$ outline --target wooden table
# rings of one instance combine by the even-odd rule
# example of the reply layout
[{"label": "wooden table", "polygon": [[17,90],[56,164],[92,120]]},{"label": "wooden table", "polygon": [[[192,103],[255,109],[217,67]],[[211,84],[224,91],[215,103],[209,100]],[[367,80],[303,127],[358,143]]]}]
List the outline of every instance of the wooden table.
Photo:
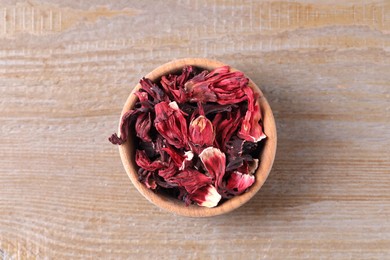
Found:
[{"label": "wooden table", "polygon": [[[138,258],[159,259],[385,259],[390,257],[390,6],[389,0],[323,1],[305,0],[277,2],[265,1],[156,1],[80,1],[38,0],[22,2],[1,1],[0,16],[0,259],[58,259],[81,258],[104,259]],[[279,140],[275,165],[268,180],[259,193],[243,207],[227,215],[204,219],[184,218],[161,211],[143,198],[131,184],[122,166],[117,149],[106,140],[116,130],[121,108],[133,86],[145,73],[170,60],[184,57],[206,57],[221,60],[243,71],[261,86],[273,109],[277,123]]]}]

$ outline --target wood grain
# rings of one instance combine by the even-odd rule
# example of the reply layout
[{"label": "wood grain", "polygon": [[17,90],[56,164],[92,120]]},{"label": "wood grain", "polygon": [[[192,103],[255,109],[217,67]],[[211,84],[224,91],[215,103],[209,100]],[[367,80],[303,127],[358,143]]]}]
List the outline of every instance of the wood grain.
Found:
[{"label": "wood grain", "polygon": [[[158,1],[62,1],[56,0],[20,1],[2,0],[0,5],[0,256],[5,259],[86,258],[111,258],[238,259],[244,257],[250,259],[385,259],[390,255],[390,65],[390,2],[385,0],[327,0],[319,2],[312,0],[284,1]],[[278,130],[278,150],[273,170],[259,193],[245,206],[227,215],[205,219],[184,218],[161,211],[143,198],[131,184],[121,164],[117,148],[108,143],[107,136],[116,130],[118,116],[129,93],[140,77],[159,65],[176,58],[205,57],[220,60],[245,72],[256,84],[260,85],[273,110]]]}]

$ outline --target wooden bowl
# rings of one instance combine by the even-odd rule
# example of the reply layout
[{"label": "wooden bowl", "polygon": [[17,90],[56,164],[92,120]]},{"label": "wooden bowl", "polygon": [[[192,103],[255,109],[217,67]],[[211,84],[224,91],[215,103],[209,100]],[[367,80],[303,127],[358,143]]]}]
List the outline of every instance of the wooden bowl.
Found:
[{"label": "wooden bowl", "polygon": [[[262,112],[263,124],[263,130],[267,137],[260,142],[265,142],[264,147],[260,156],[260,163],[255,175],[255,182],[245,193],[228,200],[213,208],[202,207],[197,205],[186,206],[184,202],[177,199],[160,194],[154,192],[138,181],[137,171],[138,167],[135,162],[135,152],[134,141],[130,137],[127,142],[119,147],[120,154],[122,162],[127,173],[132,182],[137,189],[144,197],[157,206],[161,208],[179,215],[194,217],[206,217],[220,215],[231,211],[239,207],[251,199],[260,189],[268,176],[273,164],[276,150],[277,138],[275,123],[272,111],[266,99],[261,91],[251,79],[248,85],[260,95],[258,100]],[[226,65],[218,61],[210,60],[202,58],[188,58],[186,59],[174,60],[155,69],[145,76],[153,81],[158,80],[162,76],[171,73],[175,73],[179,71],[186,65],[191,65],[209,70]],[[133,94],[142,87],[138,83],[129,96],[122,110],[121,116],[135,105],[137,97]],[[236,71],[232,67],[231,71]]]}]

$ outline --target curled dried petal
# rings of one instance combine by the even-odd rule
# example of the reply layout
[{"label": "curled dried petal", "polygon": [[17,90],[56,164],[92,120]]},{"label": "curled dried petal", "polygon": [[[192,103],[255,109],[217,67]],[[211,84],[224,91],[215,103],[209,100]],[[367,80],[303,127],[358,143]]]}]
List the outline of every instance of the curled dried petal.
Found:
[{"label": "curled dried petal", "polygon": [[234,113],[229,113],[227,118],[223,119],[223,114],[218,114],[214,117],[213,123],[215,130],[216,133],[219,133],[216,138],[215,141],[215,145],[221,149],[221,150],[225,151],[226,145],[226,144],[231,138],[233,134],[237,129],[242,120],[240,115],[240,111],[238,110]]},{"label": "curled dried petal", "polygon": [[145,184],[147,188],[155,190],[157,186],[156,181],[153,177],[153,173],[151,172],[149,172],[145,179],[144,184]]},{"label": "curled dried petal", "polygon": [[182,71],[183,72],[179,75],[173,75],[171,74],[166,76],[162,76],[161,80],[161,84],[164,89],[165,93],[172,99],[178,103],[180,104],[185,102],[187,101],[187,97],[185,92],[184,87],[185,82],[187,82],[191,76],[194,70],[195,69],[191,66],[185,66]]},{"label": "curled dried petal", "polygon": [[147,155],[146,155],[145,151],[141,150],[136,150],[136,164],[140,167],[146,170],[151,171],[155,171],[161,169],[165,166],[165,164],[159,160],[158,160],[151,162]]},{"label": "curled dried petal", "polygon": [[184,119],[184,114],[178,107],[176,102],[170,102],[172,103],[164,102],[159,102],[155,107],[156,117],[154,123],[157,130],[166,140],[169,144],[174,146],[179,149],[183,148],[188,146],[187,129],[187,125],[185,117]]},{"label": "curled dried petal", "polygon": [[215,185],[218,187],[221,183],[224,175],[225,174],[226,160],[225,154],[220,150],[217,148],[211,147],[209,147],[205,149],[199,154],[199,157],[203,163],[204,167],[208,173],[213,179],[215,181]]},{"label": "curled dried petal", "polygon": [[209,184],[211,184],[211,178],[193,169],[187,169],[180,172],[174,176],[170,177],[167,181],[178,185],[185,188],[187,192],[191,194],[195,192],[197,190]]},{"label": "curled dried petal", "polygon": [[237,135],[239,137],[247,141],[252,142],[257,142],[267,137],[265,135],[262,130],[262,126],[258,123],[261,119],[261,114],[259,105],[257,103],[254,105],[254,109],[253,111],[247,110],[246,114],[241,126],[240,130]]},{"label": "curled dried petal", "polygon": [[144,90],[153,98],[155,102],[167,101],[169,100],[162,89],[157,85],[147,78],[143,78],[140,80],[140,84],[143,90]]},{"label": "curled dried petal", "polygon": [[193,144],[201,146],[211,146],[213,143],[215,138],[215,134],[213,125],[211,121],[204,116],[201,115],[191,121],[189,128],[189,130],[190,138]]},{"label": "curled dried petal", "polygon": [[209,102],[215,102],[217,101],[217,97],[215,93],[210,88],[210,83],[206,82],[201,82],[193,84],[190,81],[185,84],[185,90],[190,101],[193,102],[204,102],[202,103]]},{"label": "curled dried petal", "polygon": [[144,103],[148,101],[148,93],[146,92],[138,91],[136,92],[135,93],[135,94],[138,98],[140,103]]},{"label": "curled dried petal", "polygon": [[192,194],[189,196],[191,200],[195,202],[200,206],[202,206],[210,208],[217,206],[220,200],[221,200],[221,196],[213,185],[208,185],[197,190]]},{"label": "curled dried petal", "polygon": [[137,118],[135,126],[136,132],[138,137],[143,141],[147,142],[151,142],[152,140],[149,134],[152,124],[151,113],[149,112],[147,113],[141,113]]},{"label": "curled dried petal", "polygon": [[170,147],[166,147],[161,149],[166,152],[170,155],[170,156],[172,160],[179,169],[180,170],[182,170],[189,166],[194,154],[190,151],[185,152],[184,155],[181,154]]},{"label": "curled dried petal", "polygon": [[253,175],[245,174],[239,173],[241,172],[236,171],[231,174],[228,180],[226,185],[226,189],[233,194],[237,195],[242,193],[254,183],[255,179]]},{"label": "curled dried petal", "polygon": [[158,171],[158,175],[162,177],[165,181],[166,180],[170,178],[176,174],[178,172],[178,168],[177,167],[173,161],[171,161],[168,166],[168,167],[161,169]]},{"label": "curled dried petal", "polygon": [[185,169],[189,167],[194,163],[192,161],[194,157],[194,153],[191,151],[186,151],[185,154],[185,159],[182,164],[180,168],[178,169],[181,170]]},{"label": "curled dried petal", "polygon": [[126,142],[127,138],[129,134],[130,126],[136,115],[140,113],[139,112],[138,110],[130,110],[123,114],[120,127],[121,131],[120,134],[120,138],[115,132],[110,138],[109,136],[109,140],[111,143],[120,145]]}]

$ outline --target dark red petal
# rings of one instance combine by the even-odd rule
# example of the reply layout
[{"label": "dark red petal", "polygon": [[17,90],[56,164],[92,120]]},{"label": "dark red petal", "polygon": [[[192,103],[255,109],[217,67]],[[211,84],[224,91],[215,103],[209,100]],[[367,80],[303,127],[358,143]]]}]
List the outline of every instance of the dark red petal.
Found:
[{"label": "dark red petal", "polygon": [[261,118],[261,114],[259,105],[256,103],[254,106],[254,111],[247,110],[245,117],[243,121],[240,129],[237,135],[239,137],[247,141],[253,142],[257,142],[267,137],[266,136],[262,131],[262,127],[259,122]]},{"label": "dark red petal", "polygon": [[232,173],[227,181],[226,188],[231,193],[236,195],[241,194],[254,183],[255,179],[253,175],[245,174],[243,174],[237,171]]},{"label": "dark red petal", "polygon": [[178,171],[178,169],[174,162],[172,160],[167,167],[158,171],[158,175],[162,177],[165,181],[166,180],[170,178],[175,175]]},{"label": "dark red petal", "polygon": [[138,97],[139,101],[139,102],[143,103],[141,102],[147,102],[148,100],[148,93],[146,92],[137,91],[136,93],[135,91],[135,95]]},{"label": "dark red petal", "polygon": [[165,165],[164,163],[158,160],[151,162],[150,160],[147,156],[144,150],[136,150],[136,164],[140,167],[146,170],[151,171],[155,171],[163,168]]},{"label": "dark red petal", "polygon": [[226,145],[226,144],[231,138],[235,131],[236,131],[242,120],[240,115],[240,111],[238,110],[233,113],[227,113],[227,118],[223,120],[223,114],[217,114],[214,119],[213,121],[214,129],[215,127],[215,132],[219,134],[216,137],[215,143],[217,147],[218,147],[223,151],[225,151]]},{"label": "dark red petal", "polygon": [[191,121],[189,128],[189,130],[190,138],[193,144],[202,146],[206,145],[207,146],[211,146],[213,143],[215,138],[215,134],[213,125],[211,121],[204,116],[201,115]]},{"label": "dark red petal", "polygon": [[178,85],[183,87],[186,82],[190,79],[192,72],[193,74],[194,68],[195,67],[189,66],[185,66],[182,71],[181,76],[180,74],[177,78],[177,83]]},{"label": "dark red petal", "polygon": [[219,67],[213,70],[206,75],[208,76],[205,76],[205,79],[209,79],[213,77],[220,76],[218,75],[223,75],[229,72],[230,68],[229,66],[222,66],[220,67]]},{"label": "dark red petal", "polygon": [[203,102],[201,103],[210,102],[215,102],[217,101],[217,97],[215,93],[210,89],[210,84],[207,82],[201,82],[193,84],[190,81],[185,84],[185,91],[187,94],[188,99],[192,102]]},{"label": "dark red petal", "polygon": [[150,172],[149,173],[148,175],[147,175],[145,180],[144,183],[145,184],[147,188],[152,189],[156,189],[157,185],[155,179],[154,179],[152,174],[154,173]]},{"label": "dark red petal", "polygon": [[218,104],[203,104],[203,108],[205,112],[205,115],[208,115],[212,113],[218,113],[227,112],[231,112],[233,108],[237,108],[239,107],[235,104],[222,105]]},{"label": "dark red petal", "polygon": [[152,140],[149,134],[152,124],[151,113],[149,112],[147,113],[143,113],[138,116],[136,122],[135,127],[137,135],[141,140],[147,142],[151,142]]},{"label": "dark red petal", "polygon": [[159,153],[156,148],[156,143],[152,142],[146,142],[140,141],[138,147],[140,150],[144,150],[146,154],[148,157],[149,158],[157,157]]},{"label": "dark red petal", "polygon": [[186,168],[191,165],[191,162],[194,156],[194,154],[190,151],[184,152],[184,155],[175,150],[170,147],[166,147],[161,149],[166,152],[167,152],[172,160],[179,169],[180,170],[182,170]]},{"label": "dark red petal", "polygon": [[186,102],[187,98],[186,93],[184,89],[184,84],[188,81],[192,74],[194,69],[192,66],[185,66],[182,71],[183,72],[179,75],[173,75],[163,76],[161,79],[161,84],[165,92],[170,98],[170,99],[175,101],[180,104]]},{"label": "dark red petal", "polygon": [[121,131],[120,133],[120,137],[118,137],[116,133],[112,135],[109,139],[110,142],[114,144],[118,144],[120,145],[127,141],[127,136],[128,138],[131,123],[135,118],[135,116],[140,112],[137,110],[130,110],[123,114],[120,127]]},{"label": "dark red petal", "polygon": [[180,154],[176,151],[170,147],[164,147],[166,148],[162,148],[162,150],[168,153],[172,160],[175,164],[177,167],[181,167],[183,163],[184,159],[185,161],[185,156]]},{"label": "dark red petal", "polygon": [[226,159],[225,154],[222,152],[217,148],[211,147],[209,147],[205,149],[199,154],[199,157],[203,163],[204,167],[208,173],[213,179],[215,183],[216,188],[217,187],[221,184],[224,173],[225,175]]},{"label": "dark red petal", "polygon": [[205,186],[209,184],[211,184],[211,178],[193,169],[187,169],[183,171],[182,171],[168,179],[167,180],[168,182],[175,183],[180,186],[185,188],[187,192],[191,194],[200,188]]},{"label": "dark red petal", "polygon": [[176,80],[177,76],[175,75],[170,75],[166,76],[162,76],[162,77],[160,82],[165,92],[168,96],[172,98],[171,92],[173,91],[171,90],[176,90],[177,88],[176,84]]},{"label": "dark red petal", "polygon": [[225,145],[225,150],[226,154],[233,158],[238,157],[240,157],[243,153],[244,146],[245,140],[241,139],[236,136],[233,136]]},{"label": "dark red petal", "polygon": [[172,103],[164,102],[159,102],[155,107],[156,117],[154,123],[157,130],[166,140],[169,144],[174,146],[179,149],[183,148],[188,146],[187,129],[187,123],[184,117],[185,114],[179,109],[176,102],[170,102]]},{"label": "dark red petal", "polygon": [[108,139],[112,144],[119,145],[121,145],[126,141],[122,139],[123,138],[117,137],[119,136],[115,133],[111,135]]},{"label": "dark red petal", "polygon": [[142,78],[140,81],[140,84],[143,90],[145,90],[156,102],[167,101],[168,99],[163,90],[150,80],[151,79],[146,78]]},{"label": "dark red petal", "polygon": [[213,185],[208,185],[197,190],[192,194],[189,195],[189,199],[195,202],[200,206],[209,207],[209,208],[217,206],[220,200],[221,200],[221,196]]}]

